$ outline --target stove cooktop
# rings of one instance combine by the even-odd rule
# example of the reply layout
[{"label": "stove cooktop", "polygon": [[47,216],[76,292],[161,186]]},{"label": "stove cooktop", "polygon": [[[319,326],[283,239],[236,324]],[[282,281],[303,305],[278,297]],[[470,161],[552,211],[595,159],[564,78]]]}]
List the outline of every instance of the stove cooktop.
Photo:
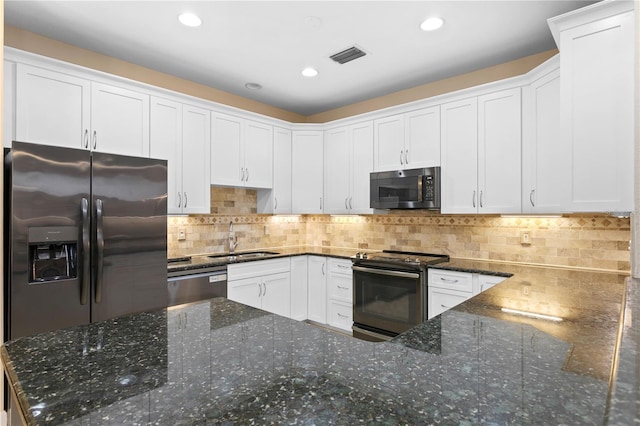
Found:
[{"label": "stove cooktop", "polygon": [[390,250],[385,250],[378,253],[357,253],[353,260],[354,264],[373,264],[382,265],[386,264],[390,265],[408,265],[420,267],[425,267],[429,265],[446,262],[449,261],[449,255],[427,253],[398,251]]}]

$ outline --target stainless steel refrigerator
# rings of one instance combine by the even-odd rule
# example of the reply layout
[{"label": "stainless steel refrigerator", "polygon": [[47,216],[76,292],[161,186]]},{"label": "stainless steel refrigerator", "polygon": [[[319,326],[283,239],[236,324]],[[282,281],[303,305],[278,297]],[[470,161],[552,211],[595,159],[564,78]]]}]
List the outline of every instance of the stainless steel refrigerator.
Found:
[{"label": "stainless steel refrigerator", "polygon": [[166,161],[140,158],[20,142],[13,142],[12,149],[5,154],[5,248],[6,280],[5,284],[6,338],[11,339],[46,331],[108,319],[127,314],[165,307],[168,301],[166,255],[167,170]]}]

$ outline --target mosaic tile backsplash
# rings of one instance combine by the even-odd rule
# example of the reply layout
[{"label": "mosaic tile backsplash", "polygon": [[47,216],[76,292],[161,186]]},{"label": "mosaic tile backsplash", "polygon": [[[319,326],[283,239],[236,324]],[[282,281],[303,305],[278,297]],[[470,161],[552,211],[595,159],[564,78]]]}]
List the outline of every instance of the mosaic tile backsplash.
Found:
[{"label": "mosaic tile backsplash", "polygon": [[[442,215],[424,211],[394,212],[390,214],[351,216],[312,215],[292,216],[278,216],[255,214],[255,191],[230,188],[212,188],[212,215],[173,216],[168,219],[168,257],[227,251],[229,223],[233,222],[238,241],[237,251],[297,246],[321,246],[341,248],[364,249],[378,250],[387,249],[444,253],[457,258],[504,261],[532,264],[551,265],[623,271],[630,271],[630,218],[615,218],[605,215],[572,215],[560,217],[506,217],[482,215]],[[524,230],[530,233],[531,245],[522,245],[519,238]],[[182,228],[186,233],[186,239],[180,242],[177,235]]]}]

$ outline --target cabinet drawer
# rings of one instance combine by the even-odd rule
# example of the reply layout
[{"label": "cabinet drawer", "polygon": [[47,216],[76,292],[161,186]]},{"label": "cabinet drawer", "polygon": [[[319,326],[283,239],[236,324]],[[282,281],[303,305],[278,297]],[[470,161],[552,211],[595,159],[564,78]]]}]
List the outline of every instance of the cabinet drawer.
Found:
[{"label": "cabinet drawer", "polygon": [[462,292],[473,293],[473,275],[470,273],[437,270],[429,270],[428,277],[428,286],[432,287],[448,289]]},{"label": "cabinet drawer", "polygon": [[428,315],[428,320],[448,310],[472,297],[470,294],[434,288],[429,288]]},{"label": "cabinet drawer", "polygon": [[290,259],[288,257],[282,258],[256,261],[234,264],[229,264],[227,268],[228,280],[230,281],[252,277],[261,276],[285,272],[290,272]]},{"label": "cabinet drawer", "polygon": [[352,331],[353,318],[352,320],[353,311],[352,304],[339,301],[331,300],[329,301],[328,318],[328,324],[334,327],[347,331]]},{"label": "cabinet drawer", "polygon": [[329,286],[328,291],[329,292],[328,297],[331,299],[337,299],[351,304],[353,296],[352,295],[352,279],[350,276],[346,276],[334,274],[332,274],[330,278]]},{"label": "cabinet drawer", "polygon": [[352,275],[352,264],[351,260],[340,259],[334,258],[329,258],[329,271],[332,273],[345,274]]}]

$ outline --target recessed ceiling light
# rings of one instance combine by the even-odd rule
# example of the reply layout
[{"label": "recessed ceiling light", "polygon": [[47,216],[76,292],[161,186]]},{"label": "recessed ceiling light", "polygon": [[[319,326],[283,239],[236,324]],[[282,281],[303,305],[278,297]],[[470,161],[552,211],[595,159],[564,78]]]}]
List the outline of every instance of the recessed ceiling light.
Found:
[{"label": "recessed ceiling light", "polygon": [[263,87],[259,84],[254,82],[249,82],[245,84],[245,88],[251,90],[259,90]]},{"label": "recessed ceiling light", "polygon": [[421,29],[425,31],[432,31],[438,29],[443,26],[444,20],[438,17],[431,17],[424,20],[420,26]]},{"label": "recessed ceiling light", "polygon": [[196,27],[200,26],[202,22],[200,18],[196,15],[192,13],[183,13],[178,16],[178,19],[183,25],[191,27]]},{"label": "recessed ceiling light", "polygon": [[302,69],[302,75],[306,77],[313,77],[317,76],[318,72],[316,69],[309,67]]}]

